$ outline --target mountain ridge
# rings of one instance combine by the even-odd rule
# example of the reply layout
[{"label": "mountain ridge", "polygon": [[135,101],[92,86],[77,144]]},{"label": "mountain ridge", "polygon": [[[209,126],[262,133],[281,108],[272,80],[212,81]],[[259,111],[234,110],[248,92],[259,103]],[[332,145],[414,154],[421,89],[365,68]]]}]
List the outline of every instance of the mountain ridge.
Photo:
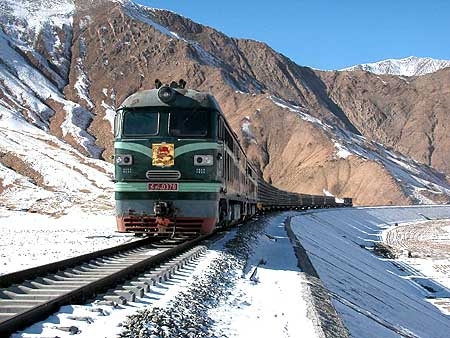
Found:
[{"label": "mountain ridge", "polygon": [[408,56],[410,57],[399,59],[390,59],[378,61],[379,62],[361,64],[339,70],[342,71],[350,71],[361,70],[370,72],[379,75],[416,76],[420,76],[432,73],[444,68],[450,67],[450,60],[443,60],[425,57]]}]

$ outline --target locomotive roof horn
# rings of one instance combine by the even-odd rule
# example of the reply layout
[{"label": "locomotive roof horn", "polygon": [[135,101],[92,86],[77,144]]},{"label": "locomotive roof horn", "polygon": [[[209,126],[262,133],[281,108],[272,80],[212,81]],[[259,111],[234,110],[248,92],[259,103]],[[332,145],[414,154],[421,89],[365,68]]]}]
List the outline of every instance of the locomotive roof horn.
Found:
[{"label": "locomotive roof horn", "polygon": [[170,83],[170,87],[173,88],[177,88],[184,89],[186,85],[186,81],[185,81],[182,79],[180,79],[178,83],[175,81],[173,81]]},{"label": "locomotive roof horn", "polygon": [[[181,79],[180,79],[178,83],[176,81],[172,81],[169,86],[168,84],[164,85],[173,88],[177,88],[184,89],[186,85],[187,84],[185,80]],[[156,79],[155,82],[155,88],[158,89],[163,86],[163,83],[158,79]]]}]

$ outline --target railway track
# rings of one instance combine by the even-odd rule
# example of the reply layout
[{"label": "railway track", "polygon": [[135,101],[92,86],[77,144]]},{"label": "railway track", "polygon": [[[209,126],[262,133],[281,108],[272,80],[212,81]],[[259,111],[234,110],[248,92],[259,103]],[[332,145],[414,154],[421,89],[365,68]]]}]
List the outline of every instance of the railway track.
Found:
[{"label": "railway track", "polygon": [[148,238],[92,253],[42,266],[0,276],[0,337],[9,334],[27,327],[36,322],[44,319],[58,310],[61,306],[69,304],[79,304],[94,298],[100,298],[111,303],[124,304],[128,301],[134,301],[136,297],[141,297],[154,285],[169,278],[171,274],[199,255],[207,249],[199,244],[210,236],[203,236],[193,239],[184,238],[159,240]]}]

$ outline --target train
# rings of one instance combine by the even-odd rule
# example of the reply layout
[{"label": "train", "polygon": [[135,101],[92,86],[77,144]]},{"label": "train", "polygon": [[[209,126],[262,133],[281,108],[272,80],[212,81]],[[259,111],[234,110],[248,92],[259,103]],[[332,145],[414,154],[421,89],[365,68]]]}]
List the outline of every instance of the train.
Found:
[{"label": "train", "polygon": [[339,207],[352,205],[351,197],[338,202],[333,196],[319,196],[282,191],[264,181],[245,153],[238,139],[226,119],[218,103],[212,94],[187,88],[184,80],[164,84],[159,80],[155,80],[155,88],[138,91],[127,97],[116,111],[114,123],[114,168],[116,219],[118,232],[128,232],[152,236],[199,235],[212,233],[216,228],[224,227],[252,217],[259,212],[273,210]]}]

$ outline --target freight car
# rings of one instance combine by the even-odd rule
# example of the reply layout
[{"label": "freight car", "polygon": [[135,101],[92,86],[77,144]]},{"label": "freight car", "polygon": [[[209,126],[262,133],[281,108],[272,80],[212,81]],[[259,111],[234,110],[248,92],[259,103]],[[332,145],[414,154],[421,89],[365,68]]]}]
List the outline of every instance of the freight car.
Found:
[{"label": "freight car", "polygon": [[[116,217],[118,231],[149,234],[204,234],[212,232],[215,228],[227,225],[252,216],[259,210],[286,208],[311,208],[345,206],[345,203],[336,203],[335,198],[285,192],[275,188],[261,179],[247,157],[214,97],[208,93],[185,88],[186,82],[182,80],[165,85],[156,79],[154,89],[139,91],[126,98],[116,113],[114,127],[114,144]],[[346,204],[351,204],[351,198]]]},{"label": "freight car", "polygon": [[[258,209],[263,211],[268,210],[302,209],[309,209],[351,206],[351,198],[347,198],[342,202],[337,202],[334,196],[313,195],[289,192],[278,189],[268,183],[261,178],[258,178],[258,205],[257,203]],[[344,204],[346,200],[348,204]]]}]

